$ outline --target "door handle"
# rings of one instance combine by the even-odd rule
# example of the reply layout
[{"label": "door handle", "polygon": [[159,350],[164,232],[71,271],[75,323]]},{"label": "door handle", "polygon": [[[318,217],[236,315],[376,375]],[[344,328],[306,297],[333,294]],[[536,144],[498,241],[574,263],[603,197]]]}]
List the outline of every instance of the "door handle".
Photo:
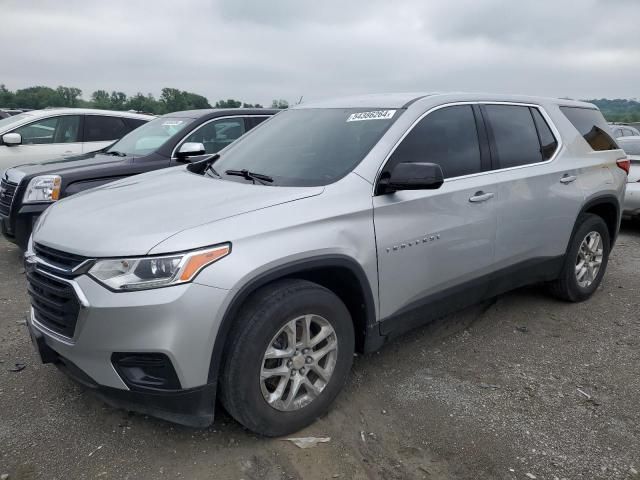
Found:
[{"label": "door handle", "polygon": [[567,184],[569,184],[576,180],[578,178],[574,175],[570,175],[566,174],[560,179],[560,182],[566,185]]},{"label": "door handle", "polygon": [[494,193],[490,192],[484,193],[486,192],[480,191],[474,195],[469,198],[469,202],[476,203],[483,202],[488,200],[494,197]]}]

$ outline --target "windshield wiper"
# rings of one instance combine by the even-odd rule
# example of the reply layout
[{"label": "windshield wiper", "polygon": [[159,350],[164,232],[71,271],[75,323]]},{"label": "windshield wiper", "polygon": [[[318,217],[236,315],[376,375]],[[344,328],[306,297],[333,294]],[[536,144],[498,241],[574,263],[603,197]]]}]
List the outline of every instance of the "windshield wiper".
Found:
[{"label": "windshield wiper", "polygon": [[106,154],[120,157],[124,157],[128,155],[125,153],[113,150],[111,150],[104,153],[106,153]]},{"label": "windshield wiper", "polygon": [[248,180],[256,181],[272,183],[274,181],[273,178],[267,175],[258,173],[251,172],[246,169],[240,170],[226,170],[225,174],[233,176],[240,176]]}]

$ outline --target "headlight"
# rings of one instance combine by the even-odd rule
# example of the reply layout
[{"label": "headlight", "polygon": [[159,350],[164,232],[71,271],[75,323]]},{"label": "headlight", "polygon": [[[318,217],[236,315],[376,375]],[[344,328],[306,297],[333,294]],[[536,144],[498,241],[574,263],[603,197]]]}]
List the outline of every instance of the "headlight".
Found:
[{"label": "headlight", "polygon": [[206,249],[181,254],[153,257],[130,258],[99,260],[89,271],[89,275],[109,288],[116,290],[128,291],[133,290],[149,289],[189,282],[205,267],[229,254],[231,249],[230,243]]},{"label": "headlight", "polygon": [[57,175],[45,175],[35,177],[30,181],[24,194],[23,203],[48,202],[52,202],[59,199],[60,193],[61,177]]}]

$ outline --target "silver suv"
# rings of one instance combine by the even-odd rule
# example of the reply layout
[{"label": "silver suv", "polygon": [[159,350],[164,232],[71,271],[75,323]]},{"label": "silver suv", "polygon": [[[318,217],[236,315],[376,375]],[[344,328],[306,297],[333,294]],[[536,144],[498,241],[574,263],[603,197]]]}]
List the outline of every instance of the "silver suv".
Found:
[{"label": "silver suv", "polygon": [[53,362],[114,405],[197,427],[212,423],[217,391],[226,410],[248,429],[273,437],[297,431],[325,413],[347,380],[354,351],[371,352],[403,331],[475,302],[527,284],[546,282],[557,297],[574,302],[588,299],[601,283],[618,230],[629,162],[615,142],[602,115],[593,105],[565,100],[513,96],[462,94],[396,94],[357,97],[298,106],[274,116],[222,152],[202,161],[125,179],[63,200],[46,210],[35,227],[25,259],[32,309],[28,328],[44,362]]}]

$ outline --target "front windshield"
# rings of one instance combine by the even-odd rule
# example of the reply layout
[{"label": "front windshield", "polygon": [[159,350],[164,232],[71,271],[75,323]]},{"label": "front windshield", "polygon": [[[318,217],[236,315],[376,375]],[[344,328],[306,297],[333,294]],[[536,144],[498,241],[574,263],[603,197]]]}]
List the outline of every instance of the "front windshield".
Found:
[{"label": "front windshield", "polygon": [[252,173],[266,175],[274,180],[268,184],[282,186],[320,186],[335,182],[355,168],[400,114],[400,110],[393,110],[325,108],[321,109],[293,109],[282,112],[222,152],[221,157],[212,166],[225,180],[242,181],[253,181],[250,177],[225,174],[230,170],[246,170]]},{"label": "front windshield", "polygon": [[156,150],[166,143],[169,139],[182,130],[194,120],[187,118],[160,117],[147,123],[134,130],[109,147],[107,152],[116,152],[129,155],[136,156],[146,155]]},{"label": "front windshield", "polygon": [[10,128],[13,124],[17,124],[34,116],[27,113],[22,113],[17,115],[11,116],[0,120],[0,131],[2,131],[6,128]]}]

